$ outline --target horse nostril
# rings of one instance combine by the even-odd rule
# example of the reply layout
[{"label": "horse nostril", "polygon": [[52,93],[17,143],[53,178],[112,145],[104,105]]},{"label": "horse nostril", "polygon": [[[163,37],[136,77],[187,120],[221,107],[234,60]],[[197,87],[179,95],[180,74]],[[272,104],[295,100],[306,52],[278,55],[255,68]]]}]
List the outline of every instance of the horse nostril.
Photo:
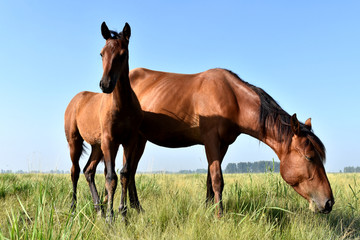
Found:
[{"label": "horse nostril", "polygon": [[99,83],[100,87],[101,88],[99,89],[104,90],[105,87],[103,81],[100,81],[100,85]]},{"label": "horse nostril", "polygon": [[332,200],[328,200],[325,205],[325,210],[329,212],[332,210],[333,202]]}]

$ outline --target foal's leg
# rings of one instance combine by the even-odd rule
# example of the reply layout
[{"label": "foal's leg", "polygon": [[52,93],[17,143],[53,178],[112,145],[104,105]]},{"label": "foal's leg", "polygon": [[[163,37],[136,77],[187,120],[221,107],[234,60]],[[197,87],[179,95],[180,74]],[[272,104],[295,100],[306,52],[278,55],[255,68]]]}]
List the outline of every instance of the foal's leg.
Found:
[{"label": "foal's leg", "polygon": [[123,167],[120,172],[121,191],[121,199],[119,208],[119,212],[120,212],[123,218],[124,221],[127,213],[127,205],[126,207],[127,199],[127,193],[128,183],[129,177],[128,164],[126,160],[126,152],[129,150],[125,150],[126,148],[124,147],[123,163]]},{"label": "foal's leg", "polygon": [[71,177],[73,185],[73,191],[71,208],[72,212],[74,212],[76,207],[77,198],[76,194],[77,190],[77,185],[79,177],[80,170],[79,161],[80,158],[83,150],[83,140],[80,135],[78,137],[69,140],[70,155],[72,163],[71,172]]},{"label": "foal's leg", "polygon": [[85,175],[87,181],[91,192],[94,204],[94,207],[97,213],[100,214],[102,213],[101,208],[100,201],[97,189],[96,190],[95,179],[94,181],[97,166],[101,159],[102,159],[103,155],[100,145],[92,145],[92,151],[88,161],[83,171]]},{"label": "foal's leg", "polygon": [[102,141],[102,145],[101,147],[104,155],[104,159],[106,170],[106,179],[105,186],[108,194],[107,213],[106,215],[107,221],[112,222],[114,216],[113,207],[113,200],[115,192],[117,185],[118,178],[115,171],[115,162],[116,154],[118,150],[119,144],[109,141],[109,139],[104,139],[104,141]]}]

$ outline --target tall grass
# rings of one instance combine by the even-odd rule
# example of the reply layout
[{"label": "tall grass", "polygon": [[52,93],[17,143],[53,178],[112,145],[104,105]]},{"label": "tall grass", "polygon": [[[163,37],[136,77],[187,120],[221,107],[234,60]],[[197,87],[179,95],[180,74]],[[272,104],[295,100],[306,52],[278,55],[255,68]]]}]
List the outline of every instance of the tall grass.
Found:
[{"label": "tall grass", "polygon": [[[29,174],[22,175],[8,174],[0,174],[0,239],[360,239],[360,189],[359,174],[328,174],[333,190],[336,203],[332,212],[328,215],[314,214],[308,210],[308,204],[284,182],[278,173],[268,173],[264,174],[224,174],[225,184],[223,197],[224,209],[224,217],[220,219],[215,218],[215,206],[205,206],[206,186],[206,174],[185,175],[151,174],[139,174],[136,179],[139,197],[145,212],[139,213],[134,209],[129,209],[127,225],[118,216],[111,226],[94,212],[89,188],[83,176],[79,180],[77,209],[74,215],[70,214],[72,184],[69,175]],[[96,177],[99,192],[103,192],[104,180],[103,174]],[[115,196],[115,207],[119,205],[120,193],[119,188]]]}]

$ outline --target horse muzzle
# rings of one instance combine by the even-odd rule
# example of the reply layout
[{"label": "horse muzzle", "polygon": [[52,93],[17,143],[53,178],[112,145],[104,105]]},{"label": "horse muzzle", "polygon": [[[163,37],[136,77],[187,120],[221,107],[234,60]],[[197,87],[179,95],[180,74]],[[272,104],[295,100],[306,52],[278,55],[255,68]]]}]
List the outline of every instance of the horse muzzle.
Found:
[{"label": "horse muzzle", "polygon": [[103,77],[100,82],[100,84],[99,84],[102,91],[104,93],[108,94],[112,93],[115,87],[116,81],[114,81],[109,77],[105,78]]},{"label": "horse muzzle", "polygon": [[324,209],[320,211],[321,213],[326,214],[330,213],[332,210],[332,208],[335,202],[333,198],[332,200],[328,200],[325,204],[325,205]]},{"label": "horse muzzle", "polygon": [[320,204],[316,201],[312,199],[309,203],[309,209],[314,212],[319,212],[325,214],[326,214],[330,213],[335,202],[334,199],[329,199],[324,203],[326,204]]}]

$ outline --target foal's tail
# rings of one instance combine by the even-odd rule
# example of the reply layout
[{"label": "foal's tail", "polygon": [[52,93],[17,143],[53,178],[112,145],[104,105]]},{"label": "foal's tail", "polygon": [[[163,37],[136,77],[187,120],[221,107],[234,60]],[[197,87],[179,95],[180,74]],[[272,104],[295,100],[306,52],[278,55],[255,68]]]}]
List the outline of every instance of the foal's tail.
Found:
[{"label": "foal's tail", "polygon": [[85,142],[82,143],[82,147],[81,158],[84,154],[87,155],[88,153],[89,148],[85,145]]}]

